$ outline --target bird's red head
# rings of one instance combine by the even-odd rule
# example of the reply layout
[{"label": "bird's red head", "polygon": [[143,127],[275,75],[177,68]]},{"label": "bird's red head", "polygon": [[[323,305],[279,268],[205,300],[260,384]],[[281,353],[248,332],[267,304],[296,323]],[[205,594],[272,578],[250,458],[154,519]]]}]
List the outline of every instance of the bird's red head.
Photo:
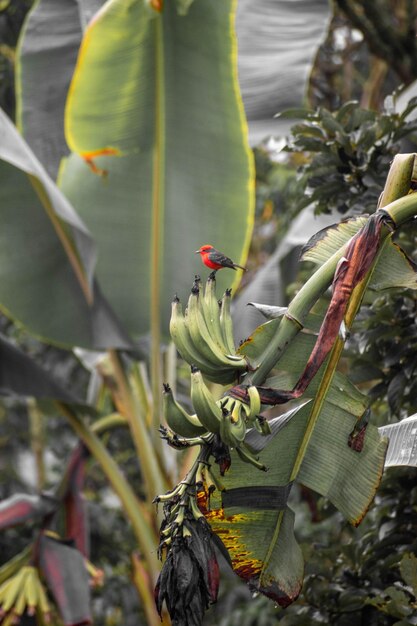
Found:
[{"label": "bird's red head", "polygon": [[195,252],[197,253],[204,254],[210,252],[212,249],[213,251],[213,246],[206,244],[202,246]]}]

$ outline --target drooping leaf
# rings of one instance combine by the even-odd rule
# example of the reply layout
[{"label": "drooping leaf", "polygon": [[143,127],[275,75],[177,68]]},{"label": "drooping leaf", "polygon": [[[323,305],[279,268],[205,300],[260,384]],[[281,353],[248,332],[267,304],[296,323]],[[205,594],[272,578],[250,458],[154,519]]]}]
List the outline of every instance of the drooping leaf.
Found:
[{"label": "drooping leaf", "polygon": [[[223,501],[226,518],[228,504],[234,503],[233,494],[239,489],[239,506],[234,515],[242,514],[246,522],[245,531],[241,531],[235,549],[238,554],[244,554],[255,572],[251,574],[255,587],[264,592],[262,583],[263,573],[268,572],[269,590],[277,588],[288,603],[294,599],[293,592],[301,584],[302,572],[295,552],[292,549],[289,561],[280,541],[292,543],[277,520],[268,520],[267,514],[262,511],[264,523],[269,525],[270,542],[266,553],[260,546],[262,540],[255,529],[262,505],[268,510],[268,504],[261,496],[264,488],[270,488],[269,503],[274,501],[274,493],[285,495],[293,481],[299,482],[329,498],[351,523],[358,524],[366,512],[374,496],[383,472],[387,443],[372,424],[366,424],[368,401],[342,373],[333,371],[330,358],[325,360],[303,394],[303,400],[312,399],[283,416],[285,426],[277,428],[275,434],[266,438],[262,446],[262,436],[252,430],[247,440],[252,450],[260,452],[258,460],[270,470],[260,478],[259,471],[248,465],[237,464],[233,453],[231,468],[223,479],[226,490]],[[317,341],[317,337],[311,334],[298,333],[282,353],[277,353],[277,361],[273,375],[263,383],[265,388],[291,390],[298,380]],[[258,360],[281,324],[280,319],[264,323],[239,350]],[[224,520],[219,521],[214,511],[212,515],[220,531],[228,538],[234,532],[225,533]],[[280,512],[281,517],[290,525],[288,514]],[[235,558],[234,566],[238,572],[239,564]],[[288,576],[292,577],[292,585],[288,587]],[[258,505],[252,494],[258,494]],[[253,534],[256,538],[256,544],[251,543]],[[270,596],[276,599],[276,591]],[[274,420],[271,425],[274,433]]]},{"label": "drooping leaf", "polygon": [[333,404],[325,402],[315,427],[298,475],[298,481],[329,499],[352,524],[358,525],[363,518],[378,488],[383,472],[387,443],[379,434],[377,428],[369,423],[366,429],[363,449],[359,452],[354,450],[348,445],[349,437],[356,425],[358,419]]},{"label": "drooping leaf", "polygon": [[66,403],[78,405],[84,404],[82,400],[74,395],[54,379],[52,375],[41,367],[31,358],[5,338],[0,335],[0,393],[8,395],[14,395],[28,397],[33,397],[39,399],[52,399],[59,400]]},{"label": "drooping leaf", "polygon": [[[239,262],[246,254],[253,218],[253,171],[246,138],[246,128],[237,88],[235,34],[231,27],[234,8],[232,1],[214,3],[204,0],[194,1],[185,16],[179,16],[173,3],[165,3],[162,13],[149,11],[142,0],[113,0],[107,3],[87,28],[71,86],[66,111],[67,139],[74,152],[65,163],[60,176],[61,187],[91,228],[99,246],[98,276],[117,313],[130,331],[136,333],[148,331],[151,282],[149,266],[153,269],[158,259],[162,262],[160,276],[161,312],[167,324],[173,288],[183,299],[187,296],[192,276],[203,269],[194,252],[203,243],[210,242]],[[107,170],[107,178],[96,176],[86,164]],[[230,275],[218,277],[220,294],[230,281]]]},{"label": "drooping leaf", "polygon": [[273,510],[264,510],[261,504],[255,511],[245,506],[221,506],[212,509],[206,516],[214,532],[218,534],[230,554],[234,571],[247,582],[251,589],[263,593],[282,606],[286,606],[296,599],[301,590],[303,574],[303,561],[301,551],[295,539],[293,530],[294,514],[289,507]]},{"label": "drooping leaf", "polygon": [[92,623],[90,600],[89,580],[83,556],[78,550],[50,536],[42,534],[39,543],[39,557],[40,567],[56,603],[65,626],[73,626]]},{"label": "drooping leaf", "polygon": [[16,494],[9,498],[0,502],[0,530],[22,524],[28,522],[34,522],[42,520],[57,509],[58,503],[54,498],[45,494],[40,495]]},{"label": "drooping leaf", "polygon": [[128,346],[129,342],[116,322],[114,315],[101,295],[94,278],[95,250],[90,234],[68,201],[51,180],[40,163],[5,114],[0,110],[0,130],[2,137],[0,148],[1,210],[2,223],[1,250],[2,279],[0,289],[0,308],[19,323],[24,325],[35,335],[61,345],[78,345],[89,347]]},{"label": "drooping leaf", "polygon": [[417,415],[413,415],[397,423],[384,426],[379,428],[380,435],[388,438],[389,442],[385,463],[385,467],[399,466],[404,465],[406,466],[417,467]]}]

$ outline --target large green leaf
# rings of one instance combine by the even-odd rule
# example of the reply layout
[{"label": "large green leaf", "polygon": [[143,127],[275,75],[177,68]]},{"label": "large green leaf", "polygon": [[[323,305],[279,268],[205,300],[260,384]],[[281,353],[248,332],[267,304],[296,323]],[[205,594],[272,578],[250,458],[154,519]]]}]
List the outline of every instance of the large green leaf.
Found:
[{"label": "large green leaf", "polygon": [[[162,13],[152,12],[142,0],[113,0],[106,4],[86,30],[68,100],[66,115],[67,138],[74,152],[65,163],[60,176],[60,184],[94,234],[99,247],[98,276],[116,311],[131,332],[140,333],[149,330],[151,289],[159,290],[166,331],[172,296],[176,292],[183,298],[187,297],[194,273],[207,272],[193,252],[203,243],[211,243],[239,262],[246,254],[253,222],[253,178],[252,163],[246,141],[246,129],[236,75],[236,43],[232,26],[234,5],[231,1],[195,0],[185,16],[178,14],[174,3],[165,3]],[[84,162],[93,156],[95,165],[108,171],[106,179],[93,173]],[[219,277],[220,289],[229,285],[236,276],[227,270]],[[120,156],[95,156],[117,150]]]},{"label": "large green leaf", "polygon": [[[253,430],[247,437],[247,443],[259,456],[260,461],[270,469],[266,474],[241,461],[233,452],[231,468],[223,480],[225,488],[221,502],[213,506],[208,518],[214,530],[230,544],[233,564],[237,572],[253,586],[284,606],[296,598],[301,587],[303,573],[302,560],[293,533],[293,517],[287,505],[287,498],[293,481],[301,483],[329,498],[351,523],[358,524],[365,514],[374,496],[383,472],[387,441],[381,437],[376,427],[370,424],[366,427],[362,450],[350,446],[351,436],[361,424],[358,420],[365,414],[369,402],[342,372],[331,372],[330,383],[327,359],[303,395],[303,405],[271,422],[272,435],[265,437]],[[281,389],[291,389],[297,381],[316,340],[314,335],[298,333],[279,360],[278,369],[265,382],[265,386]],[[263,348],[272,330],[276,333],[281,320],[274,320],[263,325],[240,350],[255,353]],[[260,518],[268,529],[263,540],[259,531]],[[244,568],[240,561],[244,555]],[[238,529],[234,530],[237,519]]]},{"label": "large green leaf", "polygon": [[20,37],[17,59],[17,123],[25,138],[52,177],[56,178],[60,159],[69,152],[64,138],[63,123],[64,110],[66,97],[82,37],[83,29],[87,22],[103,3],[104,0],[59,0],[37,0],[29,13]]},{"label": "large green leaf", "polygon": [[62,345],[77,345],[89,347],[128,346],[128,342],[120,330],[112,312],[102,296],[94,279],[95,249],[89,232],[70,204],[53,182],[5,114],[0,110],[0,129],[2,140],[0,144],[0,202],[2,223],[0,253],[1,264],[0,299],[0,308],[35,335]]}]

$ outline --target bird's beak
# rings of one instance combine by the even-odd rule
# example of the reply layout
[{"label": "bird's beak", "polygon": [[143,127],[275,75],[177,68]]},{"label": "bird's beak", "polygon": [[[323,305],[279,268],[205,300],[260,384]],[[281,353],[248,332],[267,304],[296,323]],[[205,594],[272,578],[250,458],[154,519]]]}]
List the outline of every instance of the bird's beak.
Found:
[{"label": "bird's beak", "polygon": [[200,250],[198,250],[194,252],[195,254],[200,253]]}]

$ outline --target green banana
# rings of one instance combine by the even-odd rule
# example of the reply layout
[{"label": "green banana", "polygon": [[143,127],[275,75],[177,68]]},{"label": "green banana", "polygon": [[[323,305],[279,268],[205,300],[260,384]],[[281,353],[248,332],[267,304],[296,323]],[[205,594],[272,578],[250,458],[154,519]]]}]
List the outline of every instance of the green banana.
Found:
[{"label": "green banana", "polygon": [[236,451],[243,462],[249,463],[253,465],[258,469],[264,471],[268,471],[268,468],[258,460],[258,457],[255,457],[252,452],[250,452],[246,446],[243,442],[239,447],[236,447]]},{"label": "green banana", "polygon": [[201,372],[197,369],[192,369],[191,376],[191,398],[193,406],[199,419],[205,428],[210,432],[219,434],[222,417],[222,411],[219,405],[217,404],[205,383]]},{"label": "green banana", "polygon": [[205,360],[201,356],[195,349],[190,337],[186,322],[182,310],[182,305],[176,296],[172,302],[170,325],[170,333],[176,347],[182,358],[188,363],[197,367],[206,374],[214,375],[218,372],[218,368]]},{"label": "green banana", "polygon": [[222,421],[220,427],[220,437],[225,444],[233,448],[238,448],[242,443],[246,434],[246,423],[243,406],[239,401],[232,401],[232,403],[228,402],[223,407]]},{"label": "green banana", "polygon": [[251,385],[247,389],[248,394],[249,398],[249,404],[245,404],[244,407],[246,414],[248,422],[253,422],[261,411],[261,401],[260,397],[259,392],[256,386]]},{"label": "green banana", "polygon": [[230,369],[230,365],[226,368],[220,368],[207,361],[195,348],[191,340],[179,298],[175,297],[172,303],[170,326],[170,333],[176,347],[182,358],[189,364],[199,368],[209,380],[221,384],[229,384],[236,380],[238,372],[234,369]]},{"label": "green banana", "polygon": [[247,363],[244,358],[233,355],[227,355],[223,353],[214,341],[208,329],[199,305],[199,293],[198,286],[193,286],[188,302],[187,314],[185,317],[190,336],[195,349],[203,358],[216,367],[233,369],[243,371],[247,370]]},{"label": "green banana", "polygon": [[[206,283],[204,297],[203,299],[200,295],[200,301],[207,326],[213,339],[224,355],[230,353],[224,341],[220,321],[220,307],[216,295],[216,280],[214,276],[209,276]],[[229,354],[234,355],[234,350]]]},{"label": "green banana", "polygon": [[235,354],[236,350],[234,343],[233,329],[233,325],[230,308],[231,302],[231,290],[227,289],[224,294],[221,301],[220,316],[219,318],[222,335],[224,343],[227,349],[228,353]]},{"label": "green banana", "polygon": [[185,437],[194,437],[205,433],[206,429],[202,425],[197,416],[188,414],[183,408],[175,399],[169,384],[164,384],[163,398],[162,403],[163,417],[170,428],[179,435]]}]

